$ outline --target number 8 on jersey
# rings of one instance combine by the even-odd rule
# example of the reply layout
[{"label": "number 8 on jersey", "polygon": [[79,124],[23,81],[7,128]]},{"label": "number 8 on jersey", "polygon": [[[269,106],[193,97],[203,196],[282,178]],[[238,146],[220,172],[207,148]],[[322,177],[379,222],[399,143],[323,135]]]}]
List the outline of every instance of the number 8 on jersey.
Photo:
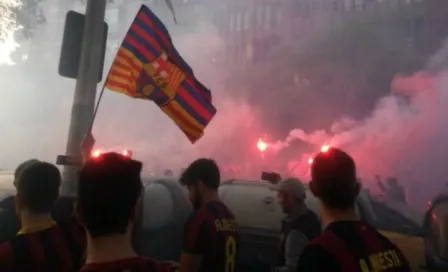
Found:
[{"label": "number 8 on jersey", "polygon": [[236,241],[234,236],[228,236],[226,240],[226,265],[225,272],[233,272],[235,271],[236,253]]}]

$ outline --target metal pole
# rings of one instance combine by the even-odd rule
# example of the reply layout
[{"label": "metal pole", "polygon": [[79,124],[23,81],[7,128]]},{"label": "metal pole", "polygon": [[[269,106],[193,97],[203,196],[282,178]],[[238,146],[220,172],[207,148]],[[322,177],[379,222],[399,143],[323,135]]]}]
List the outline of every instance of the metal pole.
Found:
[{"label": "metal pole", "polygon": [[[106,0],[88,0],[86,7],[86,13],[78,77],[76,85],[71,115],[71,119],[66,150],[66,155],[76,157],[81,157],[81,149],[80,151],[81,142],[90,125],[94,109],[96,96],[97,82],[99,78],[103,35],[103,28],[106,5]],[[76,192],[76,169],[71,166],[64,166],[63,181],[61,192],[64,195],[74,195]]]}]

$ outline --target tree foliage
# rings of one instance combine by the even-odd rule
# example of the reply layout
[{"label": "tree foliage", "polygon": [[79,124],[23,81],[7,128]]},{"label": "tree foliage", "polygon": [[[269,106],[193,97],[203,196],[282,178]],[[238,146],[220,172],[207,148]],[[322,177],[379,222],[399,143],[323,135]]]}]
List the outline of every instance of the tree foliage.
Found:
[{"label": "tree foliage", "polygon": [[[42,25],[47,23],[47,18],[46,20],[45,14],[40,5],[43,0],[20,0],[21,4],[13,9],[17,23],[21,26],[21,30],[17,33],[22,36],[26,39],[30,39],[33,35],[33,31],[38,27]],[[86,0],[75,0],[82,4],[86,4]],[[107,4],[113,4],[115,0],[107,0]],[[58,0],[61,1],[68,1],[66,0]]]},{"label": "tree foliage", "polygon": [[0,4],[0,13],[1,17],[0,24],[0,43],[5,43],[9,39],[13,32],[17,30],[19,26],[16,21],[15,18],[16,17],[14,12],[17,7],[21,4],[17,1],[1,1]]},{"label": "tree foliage", "polygon": [[14,11],[17,23],[22,27],[19,33],[26,39],[31,38],[35,29],[39,26],[46,23],[46,18],[44,13],[40,6],[41,0],[22,0],[21,5],[15,8]]}]

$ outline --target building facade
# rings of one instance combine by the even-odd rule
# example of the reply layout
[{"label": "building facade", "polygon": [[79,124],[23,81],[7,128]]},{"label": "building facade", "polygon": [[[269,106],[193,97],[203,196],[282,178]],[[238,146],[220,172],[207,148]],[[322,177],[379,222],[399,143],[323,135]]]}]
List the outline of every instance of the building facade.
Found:
[{"label": "building facade", "polygon": [[233,0],[217,2],[210,0],[184,0],[182,11],[188,11],[201,6],[206,7],[207,11],[213,14],[211,22],[218,30],[219,34],[226,44],[220,53],[219,64],[232,66],[236,64],[245,65],[259,64],[268,56],[273,54],[283,44],[294,43],[299,46],[314,37],[326,32],[330,32],[341,23],[353,16],[365,13],[380,12],[386,9],[399,8],[414,5],[417,12],[424,13],[424,3],[437,0]]}]

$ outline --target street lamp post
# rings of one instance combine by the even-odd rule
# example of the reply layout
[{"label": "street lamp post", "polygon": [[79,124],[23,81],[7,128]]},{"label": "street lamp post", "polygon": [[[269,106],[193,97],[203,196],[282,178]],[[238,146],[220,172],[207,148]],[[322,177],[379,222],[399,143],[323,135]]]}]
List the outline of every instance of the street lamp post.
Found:
[{"label": "street lamp post", "polygon": [[[66,149],[66,155],[77,158],[81,157],[80,145],[83,138],[90,126],[94,109],[96,97],[97,82],[100,74],[102,55],[103,31],[106,6],[106,0],[88,0],[86,7],[85,22],[79,68],[71,114],[71,119],[67,144]],[[72,166],[64,166],[62,190],[61,194],[68,195],[74,195],[76,191],[76,169]]]}]

